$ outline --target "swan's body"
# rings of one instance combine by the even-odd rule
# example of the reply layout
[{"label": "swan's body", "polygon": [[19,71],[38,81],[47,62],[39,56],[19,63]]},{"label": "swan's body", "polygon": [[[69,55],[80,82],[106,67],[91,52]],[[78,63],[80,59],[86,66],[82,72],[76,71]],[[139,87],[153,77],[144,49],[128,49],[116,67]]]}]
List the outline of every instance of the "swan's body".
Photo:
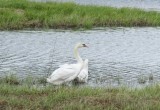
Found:
[{"label": "swan's body", "polygon": [[[83,61],[83,66],[80,72],[77,77],[76,77],[74,81],[78,83],[87,83],[88,77],[88,59],[85,59],[85,61]],[[60,65],[60,67],[65,68],[67,68],[71,66],[68,64],[63,64],[65,65]]]},{"label": "swan's body", "polygon": [[76,82],[83,83],[87,83],[88,77],[88,59],[85,59],[84,64],[82,69],[75,80]]},{"label": "swan's body", "polygon": [[49,78],[47,78],[47,82],[51,83],[55,85],[59,85],[64,83],[67,82],[71,81],[75,79],[79,73],[82,67],[82,64],[80,63],[76,63],[78,64],[69,64],[71,65],[61,67],[57,69],[53,72]]},{"label": "swan's body", "polygon": [[47,82],[51,83],[55,85],[59,85],[64,83],[69,82],[75,79],[78,75],[82,69],[83,68],[83,64],[84,64],[82,59],[79,55],[78,50],[78,48],[85,47],[87,47],[85,44],[79,43],[75,46],[74,50],[74,54],[76,59],[77,59],[77,63],[75,64],[66,64],[62,65],[57,69],[53,72],[49,78],[47,78]]}]

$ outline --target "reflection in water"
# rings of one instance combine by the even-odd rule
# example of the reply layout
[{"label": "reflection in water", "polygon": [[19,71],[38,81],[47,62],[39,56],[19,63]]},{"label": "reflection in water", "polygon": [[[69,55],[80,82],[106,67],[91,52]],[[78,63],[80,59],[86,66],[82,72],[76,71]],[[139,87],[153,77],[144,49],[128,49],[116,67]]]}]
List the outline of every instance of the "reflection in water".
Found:
[{"label": "reflection in water", "polygon": [[[160,44],[159,46],[160,38],[160,28],[117,28],[113,29],[109,28],[105,28],[101,29],[97,29],[84,31],[65,31],[61,30],[59,31],[55,30],[43,31],[0,31],[0,72],[1,76],[3,76],[10,72],[15,73],[20,77],[24,77],[29,75],[46,77],[48,75],[48,71],[53,59],[52,69],[50,70],[52,71],[60,65],[66,63],[71,63],[75,62],[75,58],[73,56],[73,48],[76,43],[82,41],[89,45],[90,48],[81,50],[80,51],[82,58],[89,58],[89,72],[90,70],[89,79],[89,85],[99,85],[101,86],[112,85],[116,86],[120,84],[125,85],[133,86],[137,86],[140,84],[146,85],[152,82],[156,82],[160,80],[160,74],[159,76],[160,68]],[[54,43],[56,39],[56,44]]]}]

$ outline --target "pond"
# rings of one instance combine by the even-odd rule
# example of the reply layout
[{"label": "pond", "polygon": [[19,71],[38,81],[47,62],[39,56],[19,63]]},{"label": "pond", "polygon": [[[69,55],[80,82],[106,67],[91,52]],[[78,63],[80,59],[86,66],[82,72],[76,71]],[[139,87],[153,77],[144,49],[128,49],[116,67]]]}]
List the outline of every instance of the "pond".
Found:
[{"label": "pond", "polygon": [[30,0],[33,1],[46,2],[50,1],[63,2],[73,2],[78,4],[89,5],[94,5],[107,6],[118,7],[118,8],[122,7],[126,7],[139,8],[146,10],[149,10],[160,11],[160,0]]},{"label": "pond", "polygon": [[0,77],[4,76],[10,73],[16,74],[18,76],[22,78],[32,75],[34,77],[40,76],[45,78],[54,70],[60,65],[67,63],[75,63],[76,61],[73,55],[73,49],[74,45],[78,42],[83,42],[87,44],[90,48],[79,49],[82,59],[89,59],[89,81],[86,85],[93,86],[109,86],[107,85],[116,86],[122,85],[133,86],[143,86],[152,84],[156,83],[160,81],[160,32],[160,28],[153,28],[149,27],[145,28],[100,28],[91,30],[79,31],[66,30],[28,31],[0,31]]}]

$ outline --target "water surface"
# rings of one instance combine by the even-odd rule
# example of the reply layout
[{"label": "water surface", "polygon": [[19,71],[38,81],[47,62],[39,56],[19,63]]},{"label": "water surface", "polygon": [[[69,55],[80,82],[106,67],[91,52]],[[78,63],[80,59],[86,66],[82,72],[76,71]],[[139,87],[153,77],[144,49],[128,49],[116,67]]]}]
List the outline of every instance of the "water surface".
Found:
[{"label": "water surface", "polygon": [[0,73],[2,77],[9,73],[13,73],[18,75],[20,77],[25,77],[29,75],[47,77],[50,71],[51,72],[59,66],[65,63],[72,63],[76,62],[73,56],[73,49],[74,45],[78,42],[84,42],[89,45],[89,48],[80,49],[80,53],[83,59],[89,59],[89,80],[88,85],[101,86],[114,85],[112,86],[122,85],[135,86],[152,84],[154,82],[159,82],[160,80],[160,28],[104,28],[100,29],[96,29],[84,31],[79,31],[65,30],[67,31],[60,30],[38,31],[0,31]]},{"label": "water surface", "polygon": [[34,1],[46,2],[50,1],[63,2],[74,2],[78,4],[89,5],[93,5],[108,6],[117,7],[119,8],[124,7],[139,8],[147,10],[151,10],[160,11],[160,0],[31,0]]}]

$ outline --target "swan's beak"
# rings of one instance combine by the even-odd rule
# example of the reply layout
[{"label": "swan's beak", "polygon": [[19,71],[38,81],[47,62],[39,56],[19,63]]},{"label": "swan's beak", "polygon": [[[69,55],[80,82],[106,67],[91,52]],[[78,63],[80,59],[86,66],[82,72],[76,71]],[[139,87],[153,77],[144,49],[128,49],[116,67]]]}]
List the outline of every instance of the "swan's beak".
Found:
[{"label": "swan's beak", "polygon": [[83,44],[83,47],[87,47],[87,48],[89,47],[85,44]]}]

